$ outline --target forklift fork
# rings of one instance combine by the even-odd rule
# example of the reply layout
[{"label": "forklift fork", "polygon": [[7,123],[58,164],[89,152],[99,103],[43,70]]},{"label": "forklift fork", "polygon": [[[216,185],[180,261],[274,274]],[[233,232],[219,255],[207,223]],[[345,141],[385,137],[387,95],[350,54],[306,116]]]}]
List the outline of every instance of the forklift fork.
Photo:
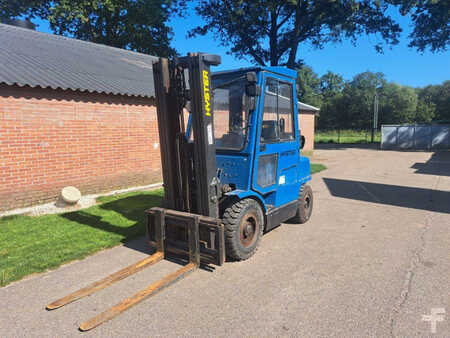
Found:
[{"label": "forklift fork", "polygon": [[[156,247],[156,253],[105,278],[53,302],[46,306],[47,310],[53,310],[92,294],[141,270],[162,260],[166,256],[165,251],[174,252],[180,254],[188,254],[189,258],[188,264],[148,286],[134,295],[126,299],[102,313],[81,324],[79,328],[82,331],[88,331],[109,320],[175,282],[181,279],[199,267],[201,262],[222,265],[224,261],[224,239],[223,226],[219,220],[203,216],[160,208],[153,208],[146,211],[148,218],[149,237],[154,240],[150,242]],[[167,230],[172,228],[173,226],[187,230],[187,245],[182,245],[175,241],[170,242],[166,237]],[[210,249],[204,246],[201,253],[200,240],[200,227],[210,233],[214,243],[210,244]]]}]

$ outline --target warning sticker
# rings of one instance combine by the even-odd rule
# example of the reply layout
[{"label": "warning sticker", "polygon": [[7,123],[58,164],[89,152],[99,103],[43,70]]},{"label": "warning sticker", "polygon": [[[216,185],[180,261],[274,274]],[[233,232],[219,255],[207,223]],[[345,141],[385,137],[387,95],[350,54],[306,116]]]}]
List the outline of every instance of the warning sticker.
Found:
[{"label": "warning sticker", "polygon": [[214,141],[212,128],[212,124],[208,124],[207,126],[207,130],[208,144],[211,145],[212,145]]}]

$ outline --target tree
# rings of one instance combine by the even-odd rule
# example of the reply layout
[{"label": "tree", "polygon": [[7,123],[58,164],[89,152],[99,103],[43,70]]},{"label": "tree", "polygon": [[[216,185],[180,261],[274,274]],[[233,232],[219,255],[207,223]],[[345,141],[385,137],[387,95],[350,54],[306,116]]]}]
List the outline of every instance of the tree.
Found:
[{"label": "tree", "polygon": [[[377,35],[388,44],[397,44],[401,28],[386,13],[387,5],[385,1],[353,0],[255,0],[244,1],[240,0],[201,0],[196,8],[196,12],[203,17],[205,24],[197,27],[189,32],[189,36],[204,35],[209,32],[213,32],[222,45],[230,47],[230,53],[240,59],[250,57],[253,62],[262,65],[269,64],[273,66],[284,64],[291,68],[296,68],[299,64],[297,57],[300,44],[310,43],[317,48],[322,48],[327,42],[340,42],[345,38],[355,42],[356,38],[362,34],[371,35]],[[378,42],[375,46],[377,51],[382,51],[382,44]]]},{"label": "tree", "polygon": [[429,47],[433,52],[438,51],[445,51],[450,43],[450,2],[447,0],[390,0],[391,3],[399,6],[400,12],[404,15],[411,15],[414,26],[412,33],[409,36],[411,40],[409,46],[413,47],[422,52]]},{"label": "tree", "polygon": [[416,113],[416,122],[423,122],[427,123],[432,122],[436,114],[436,104],[432,101],[434,101],[434,96],[436,93],[435,86],[430,86],[423,88],[416,88],[416,93],[418,96],[418,101]]},{"label": "tree", "polygon": [[320,81],[318,76],[311,67],[304,65],[298,70],[297,81],[297,91],[299,100],[304,103],[319,107],[321,106]]},{"label": "tree", "polygon": [[380,114],[382,118],[382,122],[385,124],[396,124],[417,122],[417,118],[416,111],[417,113],[418,96],[413,88],[393,83],[386,83],[381,90],[380,105]]},{"label": "tree", "polygon": [[7,0],[0,0],[0,20],[3,21],[20,17],[24,17],[27,19],[31,19],[36,17],[40,17],[48,15],[48,11],[50,6],[50,0],[13,0],[15,1]]},{"label": "tree", "polygon": [[436,106],[434,103],[425,101],[419,100],[417,104],[415,122],[422,123],[428,123],[432,122],[434,117],[435,117]]},{"label": "tree", "polygon": [[447,80],[441,85],[439,87],[437,96],[434,98],[434,102],[436,105],[436,119],[438,120],[450,122],[450,80]]},{"label": "tree", "polygon": [[375,95],[386,83],[383,73],[379,72],[375,73],[368,71],[355,75],[350,83],[346,85],[343,91],[346,104],[351,115],[349,123],[351,128],[360,129],[370,129],[372,125]]},{"label": "tree", "polygon": [[345,82],[342,76],[338,74],[328,71],[327,73],[323,75],[320,79],[320,87],[322,95],[324,98],[328,98],[333,97],[338,94],[342,92],[343,88],[344,88]]},{"label": "tree", "polygon": [[387,82],[383,73],[375,73],[367,71],[356,75],[351,81],[345,82],[340,75],[329,72],[321,77],[320,92],[322,103],[317,122],[317,129],[370,129],[372,126],[375,92],[379,99],[379,123],[387,124],[420,123],[427,123],[435,121],[450,121],[450,81],[446,81],[440,85],[430,85],[423,88],[415,88]]},{"label": "tree", "polygon": [[349,128],[349,124],[351,112],[347,109],[346,102],[347,97],[344,97],[343,93],[339,93],[334,96],[328,97],[325,98],[322,104],[320,112],[317,118],[317,129],[338,129]]},{"label": "tree", "polygon": [[441,85],[430,85],[423,88],[419,88],[417,91],[419,99],[419,102],[429,105],[434,105],[435,108],[434,113],[434,120],[439,121],[450,121],[450,79]]},{"label": "tree", "polygon": [[368,71],[356,75],[350,82],[346,82],[342,90],[331,96],[324,95],[324,102],[322,106],[318,120],[318,128],[347,129],[370,129],[372,125],[374,100],[376,92],[381,93],[381,89],[386,83],[383,73],[373,73]]},{"label": "tree", "polygon": [[345,81],[341,75],[329,71],[320,78],[320,90],[322,101],[320,113],[317,118],[317,125],[319,129],[332,129],[339,128],[345,125],[348,120],[347,114],[348,110],[344,107],[345,103],[343,97],[342,92],[345,86]]},{"label": "tree", "polygon": [[185,1],[181,0],[80,0],[30,1],[18,0],[17,5],[10,5],[8,0],[1,0],[1,12],[3,16],[15,17],[19,16],[38,17],[49,21],[51,28],[56,34],[70,36],[80,39],[160,56],[167,56],[175,52],[170,46],[172,35],[172,29],[165,24],[173,13],[181,13],[185,6]]}]

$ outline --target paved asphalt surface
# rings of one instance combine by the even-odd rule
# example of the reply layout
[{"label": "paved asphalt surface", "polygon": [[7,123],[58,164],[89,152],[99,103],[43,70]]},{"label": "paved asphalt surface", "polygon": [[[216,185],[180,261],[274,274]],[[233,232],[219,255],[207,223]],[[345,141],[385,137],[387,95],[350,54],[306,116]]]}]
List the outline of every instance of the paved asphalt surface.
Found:
[{"label": "paved asphalt surface", "polygon": [[[374,149],[357,147],[329,147],[315,151],[315,162],[325,163],[330,169],[314,176],[311,183],[315,196],[313,217],[306,225],[285,224],[266,234],[256,255],[246,262],[230,262],[212,272],[200,270],[134,307],[111,321],[87,333],[76,330],[81,323],[179,267],[175,262],[164,261],[91,296],[53,311],[43,309],[47,303],[134,262],[147,255],[142,240],[96,254],[84,260],[63,266],[58,270],[35,276],[0,289],[0,337],[30,336],[43,337],[77,336],[96,337],[123,336],[135,337],[168,336],[422,336],[450,337],[450,152],[435,153],[378,151]],[[430,322],[422,321],[422,315],[430,314],[433,308],[445,308],[444,320],[436,324],[437,333],[432,335]]]}]

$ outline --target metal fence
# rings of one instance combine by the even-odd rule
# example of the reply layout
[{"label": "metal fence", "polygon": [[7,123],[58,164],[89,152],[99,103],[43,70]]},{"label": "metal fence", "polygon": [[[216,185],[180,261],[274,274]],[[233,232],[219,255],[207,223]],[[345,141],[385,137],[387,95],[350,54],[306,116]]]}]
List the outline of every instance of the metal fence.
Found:
[{"label": "metal fence", "polygon": [[[316,129],[315,132],[314,139],[315,143],[340,143],[344,144],[355,143],[371,143],[371,130],[364,130],[346,129],[342,130],[336,129]],[[381,142],[381,132],[377,130],[374,134],[374,142]]]},{"label": "metal fence", "polygon": [[381,149],[414,149],[423,150],[446,149],[450,149],[450,124],[416,124],[412,125],[381,125]]}]

